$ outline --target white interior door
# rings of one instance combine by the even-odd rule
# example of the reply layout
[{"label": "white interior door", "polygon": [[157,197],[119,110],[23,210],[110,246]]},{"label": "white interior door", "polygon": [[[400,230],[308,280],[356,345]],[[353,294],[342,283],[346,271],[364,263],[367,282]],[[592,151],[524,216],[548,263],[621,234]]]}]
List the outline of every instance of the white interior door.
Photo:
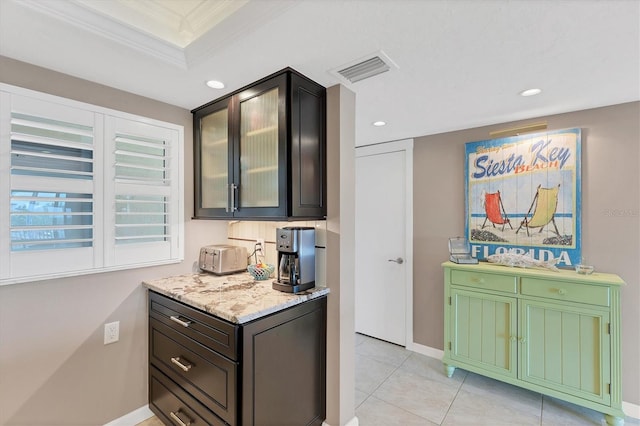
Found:
[{"label": "white interior door", "polygon": [[412,340],[412,264],[411,260],[412,238],[412,140],[356,148],[355,252],[355,327],[357,332],[404,346]]}]

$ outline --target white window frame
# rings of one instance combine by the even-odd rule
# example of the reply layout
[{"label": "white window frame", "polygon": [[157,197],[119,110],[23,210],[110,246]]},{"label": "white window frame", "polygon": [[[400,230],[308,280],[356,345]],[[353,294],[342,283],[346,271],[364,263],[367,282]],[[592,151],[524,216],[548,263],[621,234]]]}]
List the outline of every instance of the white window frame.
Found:
[{"label": "white window frame", "polygon": [[[184,127],[178,125],[9,85],[0,82],[0,285],[14,284],[18,283],[182,262],[184,258]],[[45,117],[49,110],[73,123],[75,114],[80,122],[92,121],[94,131],[93,140],[94,176],[92,181],[86,181],[86,186],[93,188],[93,247],[19,252],[11,251],[10,217],[11,177],[11,115],[15,105],[35,113],[42,112]],[[167,167],[169,178],[165,186],[147,186],[116,182],[114,176],[115,150],[114,134],[123,131],[140,136],[162,138],[168,147]],[[167,205],[168,222],[165,226],[168,230],[166,241],[116,245],[115,240],[115,194],[125,191],[132,194],[161,194],[168,197],[170,201]],[[22,181],[29,182],[29,177],[20,177]],[[52,182],[52,188],[60,184]]]}]

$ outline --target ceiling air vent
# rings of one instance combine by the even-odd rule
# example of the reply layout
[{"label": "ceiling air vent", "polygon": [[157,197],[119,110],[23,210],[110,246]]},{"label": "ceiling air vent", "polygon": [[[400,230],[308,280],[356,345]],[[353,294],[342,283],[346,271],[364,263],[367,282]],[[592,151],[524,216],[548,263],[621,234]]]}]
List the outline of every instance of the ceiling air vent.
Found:
[{"label": "ceiling air vent", "polygon": [[354,83],[374,76],[398,67],[381,51],[374,55],[370,55],[364,59],[361,59],[353,63],[348,64],[333,70],[333,72],[350,83]]}]

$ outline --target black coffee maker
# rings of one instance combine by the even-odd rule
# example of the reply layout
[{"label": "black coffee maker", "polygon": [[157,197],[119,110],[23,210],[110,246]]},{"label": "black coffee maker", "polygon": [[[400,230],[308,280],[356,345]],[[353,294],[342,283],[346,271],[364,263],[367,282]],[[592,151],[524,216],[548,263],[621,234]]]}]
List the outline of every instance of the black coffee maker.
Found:
[{"label": "black coffee maker", "polygon": [[278,268],[277,280],[274,280],[272,285],[273,289],[290,293],[297,293],[315,287],[315,229],[311,227],[286,227],[276,229],[276,246],[278,253]]}]

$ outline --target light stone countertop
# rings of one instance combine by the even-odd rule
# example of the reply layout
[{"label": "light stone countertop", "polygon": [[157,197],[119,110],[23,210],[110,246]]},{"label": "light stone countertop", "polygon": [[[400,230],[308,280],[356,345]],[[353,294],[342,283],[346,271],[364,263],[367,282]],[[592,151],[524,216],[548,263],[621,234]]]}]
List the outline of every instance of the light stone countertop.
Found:
[{"label": "light stone countertop", "polygon": [[323,287],[316,287],[297,294],[286,293],[271,289],[273,279],[256,281],[248,272],[221,276],[207,273],[181,275],[146,281],[141,284],[147,288],[228,321],[239,325],[287,308],[328,294],[330,289]]}]

